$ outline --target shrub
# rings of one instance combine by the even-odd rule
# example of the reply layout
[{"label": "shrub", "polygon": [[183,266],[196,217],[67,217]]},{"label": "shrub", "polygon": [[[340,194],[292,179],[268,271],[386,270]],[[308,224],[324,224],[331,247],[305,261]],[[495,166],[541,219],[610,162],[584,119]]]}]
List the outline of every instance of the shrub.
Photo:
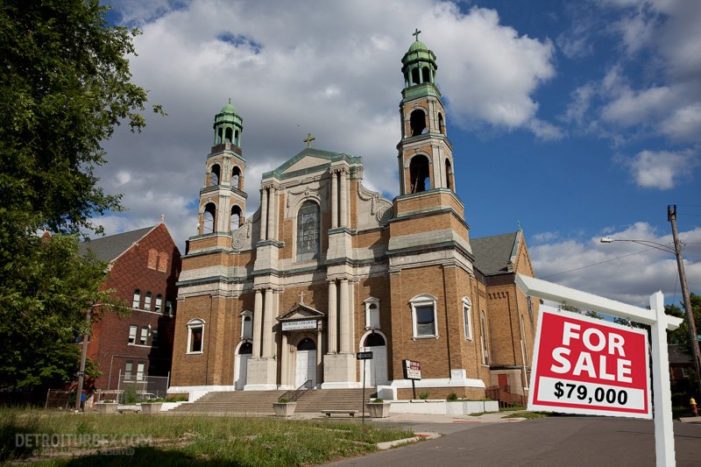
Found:
[{"label": "shrub", "polygon": [[379,398],[376,398],[371,400],[371,403],[382,403],[384,402],[383,399]]},{"label": "shrub", "polygon": [[455,392],[451,392],[447,397],[447,401],[456,401],[458,400],[458,396]]},{"label": "shrub", "polygon": [[422,392],[420,393],[419,394],[419,398],[423,400],[429,399],[428,398],[430,394],[428,393],[430,392]]}]

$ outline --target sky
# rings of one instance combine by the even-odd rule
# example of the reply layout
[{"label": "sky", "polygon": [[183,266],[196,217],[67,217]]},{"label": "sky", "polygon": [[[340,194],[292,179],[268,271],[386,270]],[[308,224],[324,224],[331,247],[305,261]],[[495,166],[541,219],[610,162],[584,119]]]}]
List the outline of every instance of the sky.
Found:
[{"label": "sky", "polygon": [[363,157],[366,185],[391,200],[399,191],[395,146],[400,139],[401,59],[420,29],[420,38],[437,54],[437,82],[444,99],[448,137],[453,145],[456,186],[473,239],[523,229],[537,277],[645,307],[651,293],[662,289],[668,303],[682,301],[674,255],[630,242],[599,243],[601,236],[672,244],[667,204],[676,204],[690,290],[701,294],[701,2],[694,0],[461,1],[407,0],[284,1],[146,0],[112,0],[108,21],[142,30],[134,40],[137,54],[129,58],[134,82],[148,90],[150,102],[163,105],[168,116],[148,115],[145,131],[134,135],[123,124],[104,145],[109,163],[97,170],[101,185],[109,193],[123,193],[126,211],[94,219],[111,234],[155,224],[162,216],[182,250],[186,239],[196,233],[198,194],[204,180],[205,160],[213,141],[212,119],[229,98],[244,122],[242,138],[249,215],[258,209],[260,176],[303,150],[306,133],[315,135],[314,147]]}]

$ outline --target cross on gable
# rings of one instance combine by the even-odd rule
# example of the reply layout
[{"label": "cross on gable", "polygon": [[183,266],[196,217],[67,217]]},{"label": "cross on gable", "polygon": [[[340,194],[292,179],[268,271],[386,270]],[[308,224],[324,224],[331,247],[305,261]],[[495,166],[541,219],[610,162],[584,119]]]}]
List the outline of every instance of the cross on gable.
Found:
[{"label": "cross on gable", "polygon": [[312,140],[313,142],[316,138],[312,136],[311,132],[310,134],[309,132],[307,136],[304,140],[304,141],[309,149],[311,146]]},{"label": "cross on gable", "polygon": [[416,28],[415,32],[411,34],[414,36],[416,41],[420,40],[418,38],[419,34],[423,31],[418,30],[418,28]]},{"label": "cross on gable", "polygon": [[299,303],[301,304],[303,303],[304,297],[304,292],[302,291],[300,292]]}]

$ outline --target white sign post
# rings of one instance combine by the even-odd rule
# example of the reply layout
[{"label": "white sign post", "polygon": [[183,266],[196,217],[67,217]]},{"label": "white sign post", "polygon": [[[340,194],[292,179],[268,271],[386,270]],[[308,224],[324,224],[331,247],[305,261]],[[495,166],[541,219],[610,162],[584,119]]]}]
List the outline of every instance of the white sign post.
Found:
[{"label": "white sign post", "polygon": [[[583,309],[601,312],[612,316],[650,325],[652,341],[651,349],[652,357],[652,383],[654,394],[654,414],[656,457],[656,465],[660,467],[675,466],[674,440],[673,434],[667,339],[667,330],[673,330],[678,328],[683,319],[666,315],[664,311],[663,294],[659,291],[650,297],[650,310],[638,307],[523,275],[516,274],[516,283],[520,290],[528,296],[533,296]],[[618,341],[614,337],[613,344],[613,354],[617,348]],[[589,341],[593,346],[598,348],[598,341]],[[628,376],[626,372],[627,367],[624,363],[623,375]],[[532,381],[536,380],[538,376],[533,372]],[[566,407],[557,411],[568,412]],[[574,336],[572,329],[569,337]],[[536,340],[536,346],[540,345]]]}]

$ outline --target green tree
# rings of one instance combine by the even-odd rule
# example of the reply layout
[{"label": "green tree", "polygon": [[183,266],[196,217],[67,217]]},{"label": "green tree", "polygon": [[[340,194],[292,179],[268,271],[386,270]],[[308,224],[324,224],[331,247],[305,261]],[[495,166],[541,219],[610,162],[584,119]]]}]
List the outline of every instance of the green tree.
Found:
[{"label": "green tree", "polygon": [[[96,0],[1,0],[0,6],[0,116],[0,301],[0,384],[2,388],[33,388],[71,379],[77,365],[74,338],[85,330],[85,312],[93,304],[109,301],[108,294],[99,291],[105,267],[93,258],[83,258],[78,253],[76,232],[101,230],[90,223],[90,217],[121,208],[119,196],[104,194],[93,171],[106,162],[102,143],[111,136],[116,125],[125,122],[138,132],[144,125],[143,111],[147,97],[146,91],[131,82],[128,58],[134,51],[132,40],[137,31],[107,24],[106,9]],[[50,242],[37,236],[42,229],[55,234]]]},{"label": "green tree", "polygon": [[[676,330],[668,334],[668,342],[671,344],[679,344],[685,346],[691,352],[690,340],[689,339],[688,323],[686,319],[686,313],[682,302],[679,306],[672,304],[664,306],[666,313],[674,316],[684,318],[679,328]],[[697,330],[701,330],[701,296],[691,293],[690,298],[691,303]]]}]

